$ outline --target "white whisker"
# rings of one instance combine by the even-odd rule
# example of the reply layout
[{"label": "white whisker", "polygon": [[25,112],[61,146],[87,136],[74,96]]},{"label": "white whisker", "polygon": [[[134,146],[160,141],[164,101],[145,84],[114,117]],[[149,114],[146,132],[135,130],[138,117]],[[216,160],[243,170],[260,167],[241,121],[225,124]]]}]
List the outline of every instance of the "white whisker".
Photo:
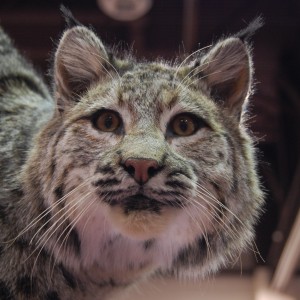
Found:
[{"label": "white whisker", "polygon": [[[69,230],[65,236],[58,249],[57,253],[59,253],[64,244],[66,243],[67,239],[76,225],[80,219],[85,213],[98,199],[96,198],[95,197],[92,201],[87,204],[84,208],[78,215],[74,220],[70,220],[70,222],[58,237],[53,247],[50,257],[52,257],[54,253],[54,249],[55,249],[57,244],[68,229],[70,229]],[[81,198],[81,201],[93,193],[91,192],[89,192]],[[54,260],[53,269],[56,264],[58,255],[57,255]]]},{"label": "white whisker", "polygon": [[[191,79],[207,69],[208,68],[210,63],[213,62],[217,61],[219,59],[213,59],[194,68],[180,81],[176,90],[177,93],[189,86],[190,85],[186,86],[185,84],[188,80],[192,80]],[[201,80],[203,77],[199,78],[196,79]],[[194,74],[190,76],[193,72]],[[195,81],[196,80],[192,81],[195,82]],[[179,89],[180,88],[182,89]]]},{"label": "white whisker", "polygon": [[181,88],[183,89],[179,90],[178,91],[178,92],[188,89],[188,87],[192,85],[196,82],[201,80],[205,78],[215,74],[222,73],[222,71],[214,71],[216,72],[212,72],[208,74],[204,75],[199,78],[197,78],[191,82],[187,85],[181,85]]},{"label": "white whisker", "polygon": [[[49,207],[50,209],[47,214],[51,212],[51,210],[52,210],[56,207],[64,200],[68,197],[69,197],[74,193],[80,188],[84,186],[85,184],[89,183],[90,178],[88,178],[88,179],[84,181],[70,192],[65,195],[53,205],[52,205]],[[48,219],[37,231],[33,236],[30,241],[30,245],[34,239],[39,233],[47,224],[51,222],[51,220],[57,216],[57,215],[61,213],[61,212],[59,209],[55,214],[51,216],[52,217]],[[65,207],[69,206],[72,201],[70,201]]]},{"label": "white whisker", "polygon": [[[208,198],[216,203],[222,208],[224,209],[230,214],[234,217],[234,219],[238,221],[242,226],[245,226],[243,222],[238,218],[236,214],[235,214],[221,202],[208,190],[203,186],[202,186],[198,183],[197,182],[197,186],[205,193]],[[211,205],[218,210],[229,223],[233,228],[230,228],[229,225],[226,225],[226,227],[236,233],[236,235],[239,235],[239,231],[230,219],[217,207],[211,203],[209,204]],[[254,255],[258,254],[260,258],[264,261],[259,251],[256,247],[256,250],[254,249],[252,245],[251,244],[251,248],[247,247],[249,249],[254,253]],[[255,245],[256,246],[256,245],[254,241],[252,241]],[[226,223],[223,220],[224,224]]]},{"label": "white whisker", "polygon": [[[42,251],[47,243],[57,230],[67,221],[69,221],[69,219],[63,219],[62,222],[59,223],[57,227],[56,226],[60,218],[61,220],[62,216],[63,218],[68,214],[69,214],[72,209],[78,205],[78,203],[84,199],[84,196],[83,198],[81,197],[78,201],[78,198],[77,201],[72,200],[76,203],[66,211],[50,228],[40,237],[36,244],[38,245],[36,247],[31,254],[25,261],[40,248],[40,249],[36,256],[32,269],[33,270]],[[45,236],[46,240],[43,241],[43,240]],[[51,230],[53,232],[50,234]],[[55,245],[57,242],[56,240]],[[52,256],[51,254],[50,258]]]},{"label": "white whisker", "polygon": [[179,65],[176,70],[174,74],[174,79],[173,79],[174,81],[180,68],[189,58],[198,53],[204,50],[205,49],[209,48],[213,45],[209,45],[207,46],[206,46],[202,48],[195,51],[186,57]]},{"label": "white whisker", "polygon": [[[203,228],[201,227],[199,223],[193,215],[189,212],[188,207],[189,206],[184,207],[184,208],[187,213],[191,218],[196,225],[198,225],[198,227],[203,233],[203,237],[207,246],[207,258],[209,259],[212,255],[212,253],[210,243],[208,238],[208,234],[206,226],[205,226],[203,221],[201,219],[199,220],[201,223],[203,227]],[[188,202],[191,203],[194,207],[195,209],[199,210],[199,207],[192,202]],[[183,196],[182,197],[183,199],[187,201],[189,200]]]},{"label": "white whisker", "polygon": [[[92,52],[90,52],[90,53],[103,60],[112,67],[112,68],[115,72],[119,79],[119,81],[121,81],[121,77],[119,73],[116,69],[114,65],[111,63],[104,57],[99,54]],[[100,61],[99,59],[98,61],[105,70],[108,74],[109,72]]]},{"label": "white whisker", "polygon": [[[54,203],[56,204],[52,204],[40,214],[29,223],[14,239],[4,242],[7,243],[11,243],[10,246],[19,238],[25,233],[33,227],[40,221],[44,218],[55,208],[63,201],[74,193],[91,179],[89,178],[88,178],[75,188],[59,199]],[[44,223],[42,227],[44,227],[51,219]]]},{"label": "white whisker", "polygon": [[[46,244],[54,234],[61,225],[69,219],[65,219],[65,216],[69,214],[78,204],[81,200],[81,198],[74,198],[73,200],[68,203],[68,204],[64,206],[67,207],[71,205],[56,221],[43,233],[35,243],[36,245],[35,249],[32,252],[25,260],[24,262],[26,262],[41,246],[41,248],[37,256],[38,257]],[[31,244],[33,241],[33,237],[30,242]],[[64,219],[60,222],[58,222],[62,219]],[[46,239],[46,240],[43,239],[47,238]]]},{"label": "white whisker", "polygon": [[227,207],[221,202],[210,192],[204,187],[197,183],[197,185],[209,198],[211,200],[218,204],[218,205],[224,209],[230,214],[243,226],[244,226],[244,224],[236,214],[235,214]]}]

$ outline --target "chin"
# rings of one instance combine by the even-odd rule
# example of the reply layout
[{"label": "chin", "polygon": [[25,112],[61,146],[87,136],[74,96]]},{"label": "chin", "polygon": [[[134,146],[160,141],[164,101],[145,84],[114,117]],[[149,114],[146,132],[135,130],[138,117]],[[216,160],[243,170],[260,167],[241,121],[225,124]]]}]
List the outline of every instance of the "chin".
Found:
[{"label": "chin", "polygon": [[109,206],[108,212],[109,218],[114,226],[125,236],[140,240],[146,240],[156,238],[161,234],[166,231],[172,222],[174,222],[174,218],[178,215],[179,209],[159,202],[153,199],[137,195],[132,197],[129,197],[119,202]]}]

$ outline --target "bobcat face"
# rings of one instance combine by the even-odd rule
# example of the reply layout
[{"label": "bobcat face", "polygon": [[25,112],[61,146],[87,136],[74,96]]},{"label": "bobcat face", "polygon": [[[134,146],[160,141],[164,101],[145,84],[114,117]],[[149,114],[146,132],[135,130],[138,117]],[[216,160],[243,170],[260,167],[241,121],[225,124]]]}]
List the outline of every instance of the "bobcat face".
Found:
[{"label": "bobcat face", "polygon": [[106,276],[121,274],[125,270],[159,269],[163,272],[194,274],[195,268],[202,268],[195,274],[202,274],[217,268],[228,256],[244,247],[252,239],[252,226],[263,198],[255,172],[252,144],[243,124],[243,111],[251,89],[252,76],[251,61],[248,48],[237,38],[229,38],[217,44],[205,54],[188,63],[184,62],[178,66],[161,62],[137,63],[130,59],[120,60],[107,54],[107,50],[93,32],[81,25],[66,31],[56,53],[54,73],[57,112],[41,133],[27,173],[41,186],[45,209],[49,209],[51,230],[47,228],[38,241],[53,251],[57,258],[66,260],[68,265],[95,266],[105,269]]},{"label": "bobcat face", "polygon": [[[202,185],[211,176],[204,171],[208,163],[216,165],[216,169],[223,167],[219,157],[221,151],[207,151],[213,140],[220,145],[224,142],[217,132],[213,132],[214,120],[204,120],[205,116],[212,113],[200,102],[209,103],[207,98],[203,95],[180,90],[180,86],[171,80],[175,70],[169,67],[153,65],[145,67],[140,66],[130,72],[124,74],[120,81],[110,82],[105,85],[97,86],[89,91],[82,101],[71,113],[68,126],[68,134],[57,143],[60,150],[57,154],[59,158],[58,166],[67,166],[58,170],[63,174],[67,174],[65,179],[67,183],[64,194],[68,193],[76,186],[88,179],[89,184],[83,188],[92,195],[94,206],[104,207],[108,218],[123,234],[143,240],[157,237],[163,231],[185,210],[190,211],[192,206],[199,210],[198,202],[204,207],[203,211],[210,210],[206,202],[199,198],[198,185]],[[203,222],[212,218],[201,216],[206,213],[199,213]],[[70,164],[74,165],[72,171],[66,172]],[[213,104],[208,104],[209,109],[214,109]],[[85,205],[89,204],[90,198],[87,198]]]}]

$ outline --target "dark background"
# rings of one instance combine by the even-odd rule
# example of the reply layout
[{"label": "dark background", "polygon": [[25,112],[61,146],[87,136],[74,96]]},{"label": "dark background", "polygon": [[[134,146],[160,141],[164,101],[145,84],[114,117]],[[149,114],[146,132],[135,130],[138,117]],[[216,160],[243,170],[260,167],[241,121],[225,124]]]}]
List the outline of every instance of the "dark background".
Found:
[{"label": "dark background", "polygon": [[46,74],[49,68],[53,50],[65,25],[59,10],[61,2],[71,9],[76,18],[83,24],[92,24],[105,43],[127,49],[132,47],[136,56],[146,58],[161,57],[170,60],[183,51],[191,52],[210,43],[225,34],[238,32],[257,16],[262,15],[265,21],[265,26],[257,32],[253,39],[254,64],[256,71],[256,92],[252,100],[252,117],[249,124],[251,129],[258,140],[257,144],[260,151],[260,173],[267,192],[267,202],[263,216],[257,230],[257,244],[262,255],[268,265],[275,267],[299,207],[300,189],[300,82],[300,1],[232,0],[154,0],[152,8],[148,14],[139,20],[128,22],[114,21],[103,13],[98,7],[95,0],[58,1],[20,0],[0,0],[0,23],[15,41],[16,46],[32,61],[48,81]]}]

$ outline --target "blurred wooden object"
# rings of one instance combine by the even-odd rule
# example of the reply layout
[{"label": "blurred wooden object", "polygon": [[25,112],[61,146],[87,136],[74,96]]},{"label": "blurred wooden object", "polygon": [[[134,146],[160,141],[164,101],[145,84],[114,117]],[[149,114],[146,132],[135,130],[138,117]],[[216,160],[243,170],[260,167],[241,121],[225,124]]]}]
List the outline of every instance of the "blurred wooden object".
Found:
[{"label": "blurred wooden object", "polygon": [[287,292],[286,291],[292,279],[292,277],[297,267],[300,255],[300,211],[299,209],[297,217],[291,231],[279,260],[273,276],[271,278],[271,272],[266,268],[260,268],[256,270],[254,277],[254,300],[295,300],[297,299],[283,293]]},{"label": "blurred wooden object", "polygon": [[254,289],[254,300],[295,300],[297,299],[293,297],[279,292],[274,290],[270,287],[270,277],[271,279],[270,271],[266,268],[261,268],[257,269],[254,275],[253,281]]},{"label": "blurred wooden object", "polygon": [[300,255],[300,209],[293,227],[283,251],[271,282],[271,288],[277,291],[281,292],[285,291],[296,269],[297,265]]}]

